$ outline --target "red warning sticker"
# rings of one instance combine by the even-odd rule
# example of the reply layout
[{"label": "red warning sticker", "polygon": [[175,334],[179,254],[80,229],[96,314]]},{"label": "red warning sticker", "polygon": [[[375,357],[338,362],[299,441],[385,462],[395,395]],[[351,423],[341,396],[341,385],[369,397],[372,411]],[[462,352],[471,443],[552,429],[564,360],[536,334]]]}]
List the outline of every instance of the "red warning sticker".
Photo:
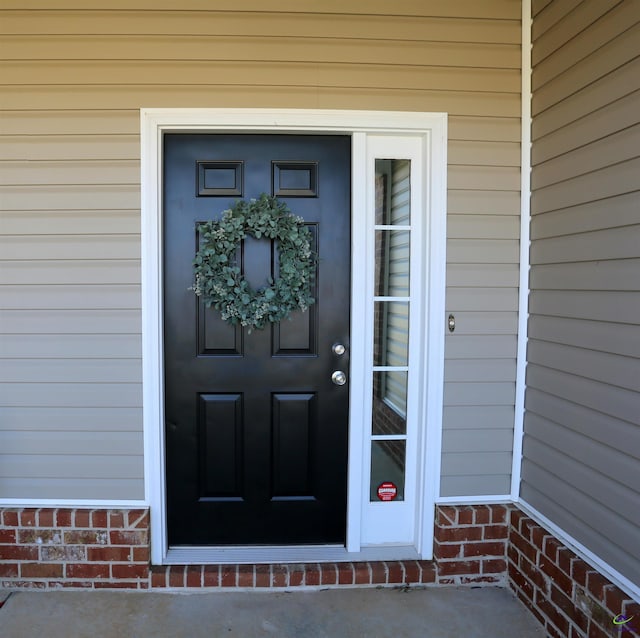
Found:
[{"label": "red warning sticker", "polygon": [[397,495],[398,490],[396,485],[392,482],[383,482],[378,486],[377,490],[377,494],[378,498],[382,501],[391,501],[395,499]]}]

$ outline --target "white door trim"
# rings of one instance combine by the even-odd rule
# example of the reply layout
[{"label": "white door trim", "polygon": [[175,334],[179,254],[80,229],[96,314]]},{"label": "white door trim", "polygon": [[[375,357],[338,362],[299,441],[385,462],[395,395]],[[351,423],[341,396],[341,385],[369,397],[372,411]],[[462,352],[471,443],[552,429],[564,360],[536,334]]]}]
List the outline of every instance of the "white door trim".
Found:
[{"label": "white door trim", "polygon": [[[421,435],[418,474],[422,489],[416,514],[417,522],[414,549],[421,558],[429,559],[432,555],[434,504],[439,492],[444,364],[445,266],[446,248],[446,175],[447,117],[442,113],[250,109],[141,109],[141,193],[143,396],[145,498],[151,509],[151,557],[153,565],[171,562],[167,540],[164,449],[162,307],[162,134],[167,131],[281,132],[350,134],[352,138],[352,333],[351,345],[348,504],[345,557],[361,551],[361,505],[367,488],[363,489],[363,439],[368,436],[364,388],[370,363],[366,361],[367,344],[358,336],[366,318],[367,305],[360,292],[366,289],[366,242],[358,241],[358,233],[367,223],[366,139],[368,134],[414,135],[422,137],[424,149],[424,183],[422,196],[425,211],[424,280],[428,285],[420,303],[425,337],[420,358],[426,371],[420,390]],[[227,547],[224,554],[228,562],[239,562],[239,554]],[[327,548],[327,559],[336,560],[334,548]],[[193,562],[207,562],[200,549]],[[398,549],[398,558],[406,557],[407,547]]]}]

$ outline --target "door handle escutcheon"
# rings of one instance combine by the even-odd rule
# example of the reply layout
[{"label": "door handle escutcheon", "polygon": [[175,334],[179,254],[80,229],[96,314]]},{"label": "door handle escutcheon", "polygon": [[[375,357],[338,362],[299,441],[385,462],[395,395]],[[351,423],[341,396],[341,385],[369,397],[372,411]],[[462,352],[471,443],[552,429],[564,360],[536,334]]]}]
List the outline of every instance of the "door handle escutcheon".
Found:
[{"label": "door handle escutcheon", "polygon": [[332,382],[336,385],[341,386],[345,384],[347,380],[346,374],[343,371],[337,370],[332,373],[331,378]]}]

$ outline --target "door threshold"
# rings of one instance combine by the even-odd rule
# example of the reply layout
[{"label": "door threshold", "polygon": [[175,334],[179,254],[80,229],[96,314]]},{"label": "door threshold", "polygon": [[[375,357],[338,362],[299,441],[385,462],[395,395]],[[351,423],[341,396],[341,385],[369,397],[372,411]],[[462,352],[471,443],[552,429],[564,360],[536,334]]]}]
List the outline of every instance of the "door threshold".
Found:
[{"label": "door threshold", "polygon": [[398,560],[421,560],[414,546],[388,546],[364,547],[358,552],[348,552],[343,545],[311,545],[309,546],[276,546],[214,547],[190,546],[170,547],[163,562],[166,565],[176,565],[235,564],[250,564],[347,562]]}]

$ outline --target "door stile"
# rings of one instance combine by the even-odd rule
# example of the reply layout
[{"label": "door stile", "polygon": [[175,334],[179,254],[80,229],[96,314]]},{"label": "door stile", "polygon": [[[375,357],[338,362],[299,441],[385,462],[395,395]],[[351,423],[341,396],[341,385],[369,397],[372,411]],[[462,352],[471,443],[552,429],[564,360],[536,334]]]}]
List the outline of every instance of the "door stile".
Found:
[{"label": "door stile", "polygon": [[362,501],[362,482],[365,447],[365,439],[364,435],[366,419],[365,402],[365,377],[367,350],[366,345],[370,340],[366,331],[361,339],[356,337],[367,324],[367,304],[368,294],[361,291],[367,291],[367,270],[362,266],[367,263],[372,247],[362,240],[362,229],[368,228],[366,200],[367,177],[366,164],[366,153],[367,135],[361,131],[352,134],[352,208],[351,253],[352,257],[351,280],[351,344],[349,446],[346,547],[348,552],[359,552],[361,548],[362,524],[361,513]]}]

